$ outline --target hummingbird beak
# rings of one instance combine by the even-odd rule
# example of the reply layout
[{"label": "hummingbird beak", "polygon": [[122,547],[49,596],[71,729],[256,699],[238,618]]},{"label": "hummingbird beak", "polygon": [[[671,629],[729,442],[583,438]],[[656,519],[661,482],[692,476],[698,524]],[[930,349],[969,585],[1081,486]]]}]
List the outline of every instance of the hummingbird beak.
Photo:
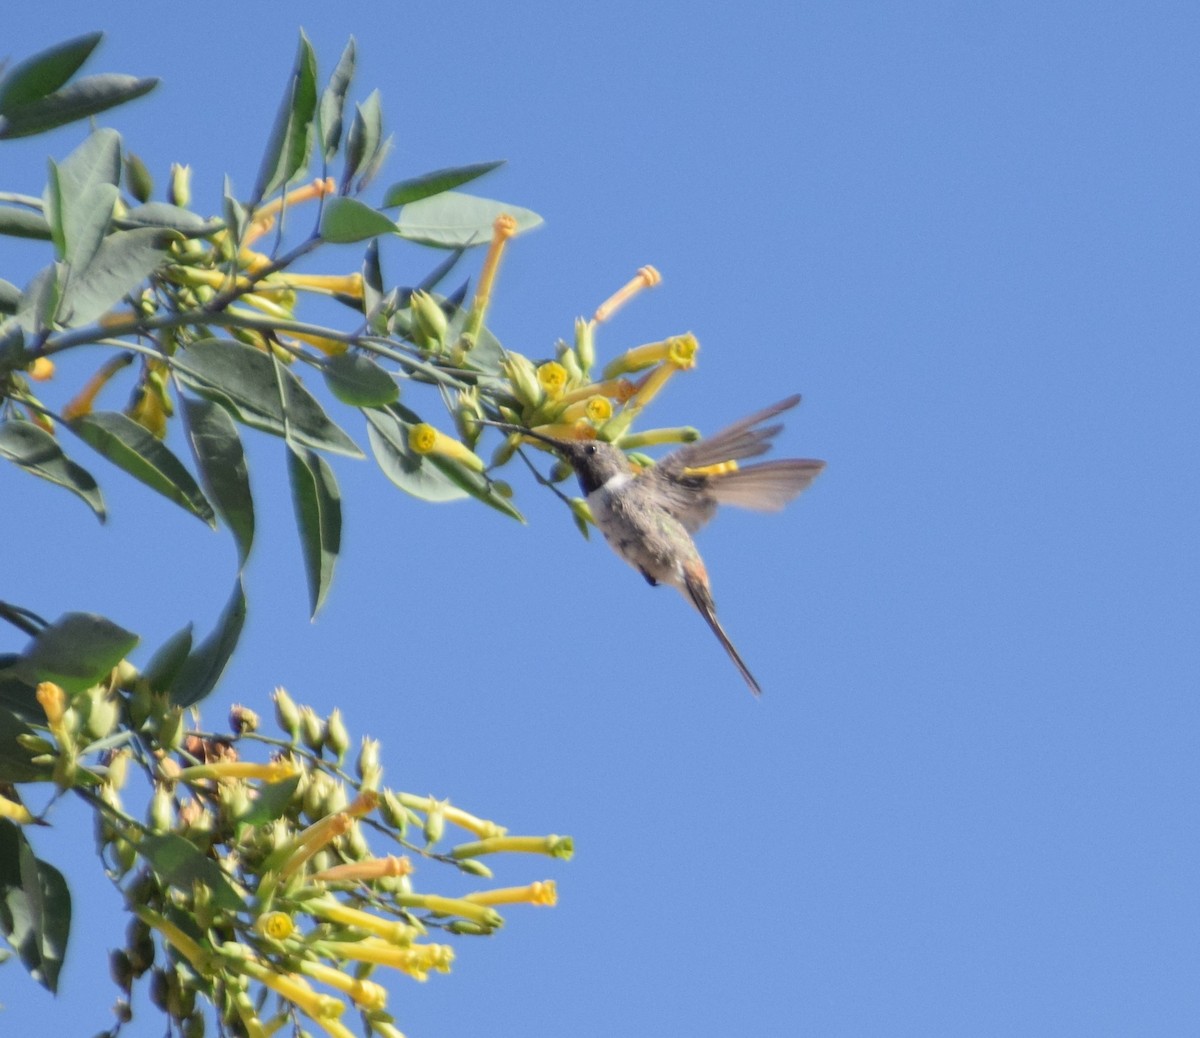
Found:
[{"label": "hummingbird beak", "polygon": [[562,446],[560,441],[524,427],[508,423],[497,422],[478,418],[477,424],[494,427],[512,433],[516,433],[522,436],[539,441],[554,449],[561,450]]}]

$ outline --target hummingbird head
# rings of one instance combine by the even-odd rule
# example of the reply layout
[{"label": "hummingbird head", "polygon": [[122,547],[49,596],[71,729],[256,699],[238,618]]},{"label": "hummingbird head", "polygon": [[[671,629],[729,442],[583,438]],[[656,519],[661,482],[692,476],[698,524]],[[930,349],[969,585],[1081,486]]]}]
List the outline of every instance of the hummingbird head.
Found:
[{"label": "hummingbird head", "polygon": [[585,495],[601,487],[614,476],[632,473],[632,468],[624,452],[611,444],[597,440],[570,440],[551,437],[515,426],[500,425],[527,437],[541,441],[550,447],[572,466]]}]

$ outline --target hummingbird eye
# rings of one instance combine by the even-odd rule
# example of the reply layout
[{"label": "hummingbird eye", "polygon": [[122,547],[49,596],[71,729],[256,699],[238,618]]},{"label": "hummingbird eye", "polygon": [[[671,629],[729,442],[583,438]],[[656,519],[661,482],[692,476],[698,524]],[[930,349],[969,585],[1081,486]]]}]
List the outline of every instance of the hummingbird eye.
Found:
[{"label": "hummingbird eye", "polygon": [[593,455],[597,452],[597,448],[595,444],[588,444],[585,448],[585,452],[589,455]]}]

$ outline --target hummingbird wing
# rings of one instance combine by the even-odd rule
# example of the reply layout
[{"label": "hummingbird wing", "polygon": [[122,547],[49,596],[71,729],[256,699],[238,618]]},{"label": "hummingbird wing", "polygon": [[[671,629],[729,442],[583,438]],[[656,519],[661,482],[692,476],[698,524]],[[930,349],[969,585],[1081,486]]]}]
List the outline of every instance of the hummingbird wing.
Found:
[{"label": "hummingbird wing", "polygon": [[693,571],[685,566],[684,579],[684,589],[691,602],[707,623],[739,671],[752,692],[757,696],[761,695],[761,687],[748,668],[721,625],[717,617],[714,603],[702,565]]},{"label": "hummingbird wing", "polygon": [[794,395],[739,421],[710,437],[685,446],[667,456],[640,478],[652,479],[658,499],[693,534],[711,518],[719,504],[726,503],[755,510],[777,511],[805,489],[823,469],[824,462],[808,459],[786,459],[743,466],[721,474],[693,474],[692,470],[758,456],[769,450],[773,438],[782,428],[782,424],[762,426],[764,422],[799,403],[800,395]]}]

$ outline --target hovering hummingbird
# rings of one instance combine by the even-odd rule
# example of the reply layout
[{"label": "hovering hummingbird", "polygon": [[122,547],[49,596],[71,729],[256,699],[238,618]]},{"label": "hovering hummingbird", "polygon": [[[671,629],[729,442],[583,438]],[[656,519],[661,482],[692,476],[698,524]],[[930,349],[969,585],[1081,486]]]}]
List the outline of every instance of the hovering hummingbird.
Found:
[{"label": "hovering hummingbird", "polygon": [[711,518],[721,503],[764,511],[777,511],[807,487],[825,466],[823,461],[803,459],[778,460],[708,471],[711,467],[764,454],[783,425],[761,425],[801,401],[797,394],[747,417],[708,438],[681,447],[650,467],[636,472],[623,451],[612,444],[594,440],[561,440],[509,425],[505,427],[546,443],[572,465],[598,528],[617,554],[640,572],[650,585],[666,584],[678,589],[703,617],[756,696],[762,690],[718,620],[706,568],[691,536]]}]

